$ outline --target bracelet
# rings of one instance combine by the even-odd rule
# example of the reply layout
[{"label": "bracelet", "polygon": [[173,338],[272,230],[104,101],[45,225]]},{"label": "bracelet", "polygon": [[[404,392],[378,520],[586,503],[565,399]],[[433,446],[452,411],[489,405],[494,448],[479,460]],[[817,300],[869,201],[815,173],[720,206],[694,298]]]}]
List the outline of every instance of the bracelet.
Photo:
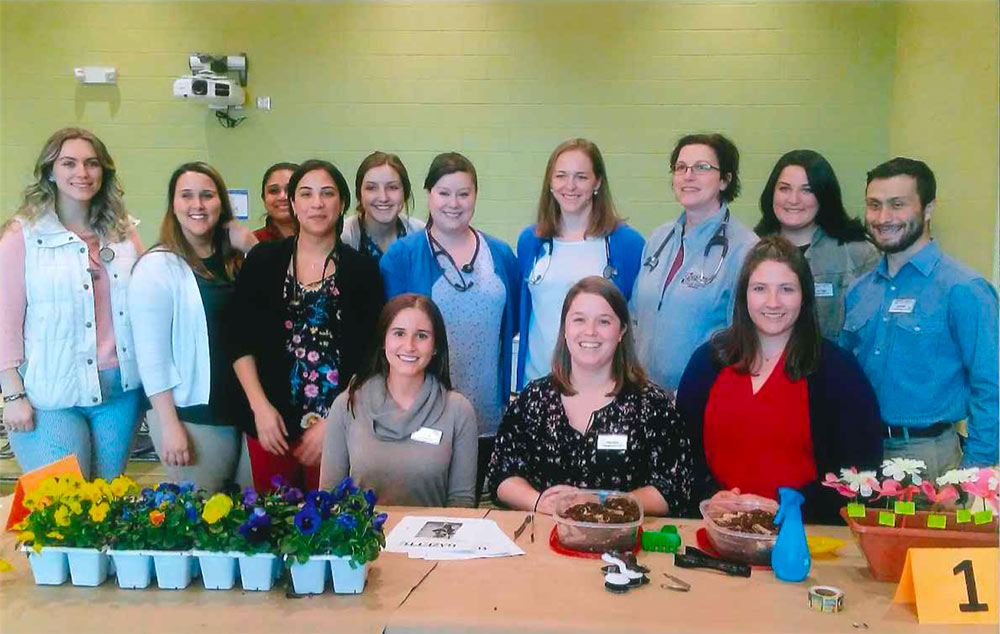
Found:
[{"label": "bracelet", "polygon": [[27,395],[25,391],[15,393],[6,395],[3,396],[3,403],[9,403],[26,397]]}]

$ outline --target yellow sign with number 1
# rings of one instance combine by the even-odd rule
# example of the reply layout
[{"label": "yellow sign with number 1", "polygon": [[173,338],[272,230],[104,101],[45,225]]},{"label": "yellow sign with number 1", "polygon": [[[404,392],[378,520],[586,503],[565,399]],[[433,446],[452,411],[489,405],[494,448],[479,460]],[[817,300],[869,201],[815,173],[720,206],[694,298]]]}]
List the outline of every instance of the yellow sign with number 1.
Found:
[{"label": "yellow sign with number 1", "polygon": [[936,549],[908,549],[905,565],[894,599],[896,603],[916,603],[917,615],[920,623],[963,623],[998,624],[998,573],[1000,548],[940,548]]}]

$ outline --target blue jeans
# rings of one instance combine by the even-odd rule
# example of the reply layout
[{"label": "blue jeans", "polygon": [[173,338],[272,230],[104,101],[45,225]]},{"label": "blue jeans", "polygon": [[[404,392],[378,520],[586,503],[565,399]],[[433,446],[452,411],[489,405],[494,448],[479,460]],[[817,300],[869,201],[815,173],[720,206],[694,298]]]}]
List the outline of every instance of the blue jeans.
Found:
[{"label": "blue jeans", "polygon": [[8,439],[21,469],[27,472],[75,453],[85,479],[103,478],[109,481],[123,472],[138,428],[140,408],[142,400],[142,389],[122,390],[119,368],[113,368],[99,372],[103,401],[100,405],[52,410],[34,409],[34,430],[27,432],[8,431]]}]

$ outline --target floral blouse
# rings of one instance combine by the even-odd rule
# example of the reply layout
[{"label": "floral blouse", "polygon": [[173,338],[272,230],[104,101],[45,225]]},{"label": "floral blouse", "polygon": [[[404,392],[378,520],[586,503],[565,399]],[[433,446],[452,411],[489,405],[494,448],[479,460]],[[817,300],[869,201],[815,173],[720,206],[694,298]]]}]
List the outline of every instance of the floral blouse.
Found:
[{"label": "floral blouse", "polygon": [[340,296],[336,283],[336,275],[327,276],[317,287],[305,287],[297,281],[293,273],[288,273],[283,291],[288,308],[289,319],[285,323],[286,335],[285,350],[291,361],[290,385],[292,406],[302,414],[302,419],[291,424],[305,423],[306,416],[315,414],[325,418],[334,400],[341,390],[339,377],[340,351],[339,347],[341,318]]},{"label": "floral blouse", "polygon": [[[625,389],[608,405],[594,412],[587,433],[581,434],[570,425],[558,391],[550,375],[529,383],[509,407],[498,432],[486,479],[495,501],[497,488],[507,478],[517,476],[524,478],[539,492],[558,484],[567,484],[579,487],[629,491],[648,485],[654,486],[666,500],[671,516],[690,513],[693,476],[692,444],[685,428],[672,402],[661,388],[651,384],[637,391]],[[626,436],[625,449],[619,450],[598,448],[599,437],[609,440],[608,435]]]}]

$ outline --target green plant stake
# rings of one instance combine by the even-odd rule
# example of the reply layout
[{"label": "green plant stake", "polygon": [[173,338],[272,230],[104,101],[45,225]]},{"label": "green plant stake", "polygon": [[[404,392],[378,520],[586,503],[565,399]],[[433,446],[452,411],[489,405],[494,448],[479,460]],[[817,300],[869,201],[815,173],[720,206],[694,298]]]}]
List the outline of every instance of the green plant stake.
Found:
[{"label": "green plant stake", "polygon": [[993,518],[992,510],[987,509],[982,511],[977,512],[973,515],[974,523],[977,525],[986,524],[991,522]]},{"label": "green plant stake", "polygon": [[947,525],[947,518],[945,515],[933,514],[927,516],[927,527],[937,529],[945,529]]},{"label": "green plant stake", "polygon": [[891,527],[895,527],[895,519],[896,517],[894,513],[890,511],[879,511],[878,523],[881,525]]},{"label": "green plant stake", "polygon": [[894,513],[901,515],[915,515],[915,503],[897,500],[894,505]]},{"label": "green plant stake", "polygon": [[968,509],[958,509],[956,513],[956,523],[966,523],[972,520],[972,512]]},{"label": "green plant stake", "polygon": [[856,518],[864,518],[866,515],[866,508],[864,504],[858,503],[849,503],[847,506],[847,513],[849,517]]}]

